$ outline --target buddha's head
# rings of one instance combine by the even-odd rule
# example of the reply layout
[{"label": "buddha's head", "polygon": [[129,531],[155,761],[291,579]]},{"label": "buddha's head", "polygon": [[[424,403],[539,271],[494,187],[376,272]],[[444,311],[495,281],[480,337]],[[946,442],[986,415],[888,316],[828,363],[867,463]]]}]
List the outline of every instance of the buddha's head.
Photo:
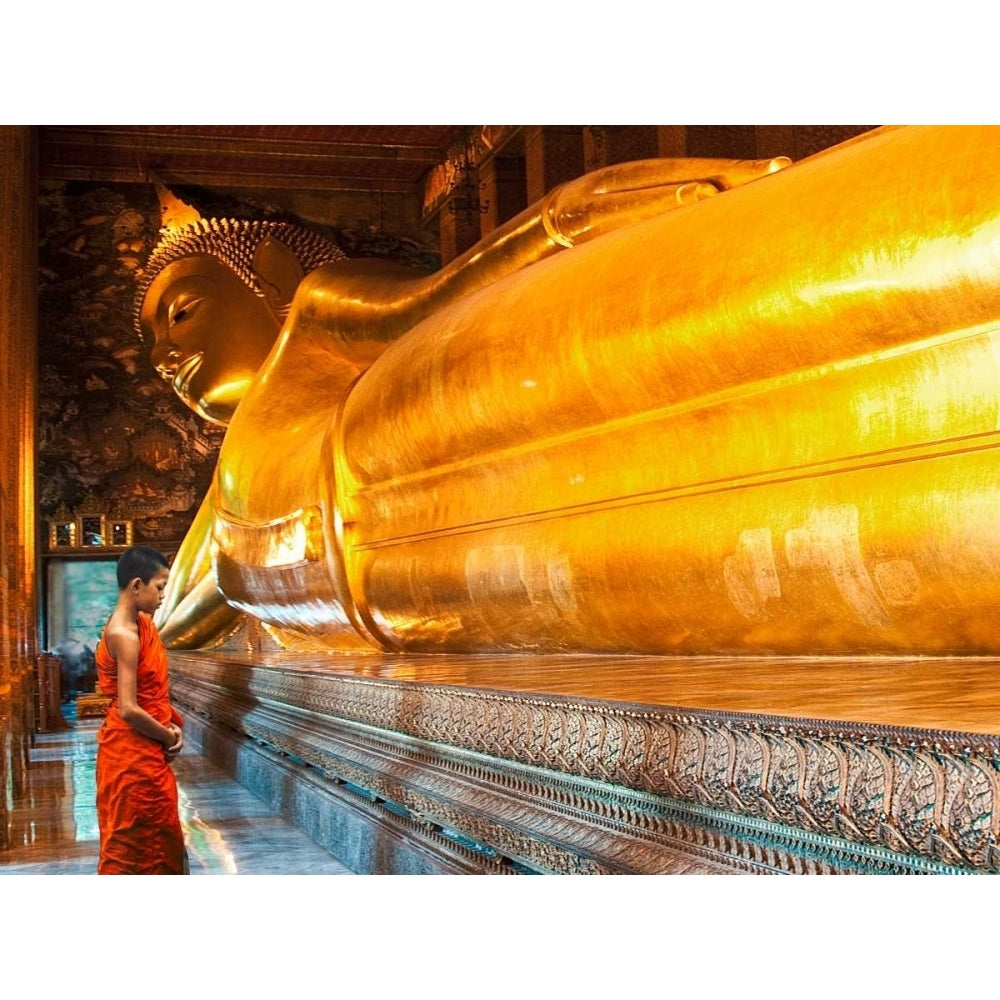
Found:
[{"label": "buddha's head", "polygon": [[225,425],[272,348],[302,276],[325,262],[345,259],[345,255],[333,242],[297,224],[281,221],[206,219],[158,185],[164,222],[160,240],[148,260],[136,297],[136,323],[140,334],[151,346],[152,364],[187,406],[210,422]]}]

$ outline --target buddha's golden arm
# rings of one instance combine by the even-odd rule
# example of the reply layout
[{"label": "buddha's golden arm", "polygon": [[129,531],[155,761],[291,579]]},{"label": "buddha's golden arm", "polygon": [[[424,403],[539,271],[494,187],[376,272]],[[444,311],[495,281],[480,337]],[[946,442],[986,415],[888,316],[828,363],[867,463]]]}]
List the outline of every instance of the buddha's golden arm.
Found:
[{"label": "buddha's golden arm", "polygon": [[326,265],[306,276],[295,297],[286,331],[292,336],[319,331],[336,342],[331,347],[347,362],[366,368],[390,344],[427,317],[460,298],[502,280],[554,254],[615,230],[682,208],[780,170],[792,162],[786,157],[755,160],[692,158],[643,160],[609,166],[562,184],[431,276],[415,277],[403,268],[381,262],[358,260]]},{"label": "buddha's golden arm", "polygon": [[883,133],[746,189],[602,238],[463,300],[418,326],[360,379],[347,399],[339,428],[344,559],[355,602],[387,648],[441,652],[844,653],[996,654],[1000,585],[998,400],[1000,396],[1000,193],[989,181],[1000,168],[1000,131],[989,128],[915,128]]}]

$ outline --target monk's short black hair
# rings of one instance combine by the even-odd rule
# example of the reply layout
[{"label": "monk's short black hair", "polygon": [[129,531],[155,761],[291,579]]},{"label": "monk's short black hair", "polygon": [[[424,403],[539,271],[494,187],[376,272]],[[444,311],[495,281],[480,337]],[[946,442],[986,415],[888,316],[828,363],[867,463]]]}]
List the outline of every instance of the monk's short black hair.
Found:
[{"label": "monk's short black hair", "polygon": [[163,554],[152,548],[144,546],[137,546],[129,549],[120,557],[117,563],[116,571],[119,588],[124,590],[133,579],[139,578],[144,584],[148,584],[154,575],[164,568],[169,568],[168,560]]}]

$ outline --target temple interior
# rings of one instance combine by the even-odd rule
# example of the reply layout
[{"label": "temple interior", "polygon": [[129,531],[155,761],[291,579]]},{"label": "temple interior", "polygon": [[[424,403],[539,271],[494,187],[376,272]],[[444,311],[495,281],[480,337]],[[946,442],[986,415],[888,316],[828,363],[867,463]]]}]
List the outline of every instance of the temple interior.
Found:
[{"label": "temple interior", "polygon": [[993,874],[1000,871],[1000,487],[995,450],[1000,444],[1000,196],[989,182],[1000,165],[1000,126],[749,125],[515,126],[15,126],[0,126],[0,466],[0,875],[95,873],[94,740],[111,697],[98,687],[93,652],[115,600],[115,561],[131,545],[153,546],[172,561],[167,597],[155,620],[169,651],[171,697],[185,719],[185,750],[176,763],[191,874]]}]

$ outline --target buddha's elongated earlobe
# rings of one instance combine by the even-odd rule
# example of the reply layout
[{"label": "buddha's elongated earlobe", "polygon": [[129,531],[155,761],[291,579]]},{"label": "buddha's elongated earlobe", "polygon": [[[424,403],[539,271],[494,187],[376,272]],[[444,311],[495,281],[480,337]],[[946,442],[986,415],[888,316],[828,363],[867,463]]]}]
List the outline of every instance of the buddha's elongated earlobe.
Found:
[{"label": "buddha's elongated earlobe", "polygon": [[280,240],[272,236],[266,236],[258,243],[253,256],[253,265],[264,299],[278,319],[283,319],[287,314],[294,294],[305,273],[295,252]]}]

